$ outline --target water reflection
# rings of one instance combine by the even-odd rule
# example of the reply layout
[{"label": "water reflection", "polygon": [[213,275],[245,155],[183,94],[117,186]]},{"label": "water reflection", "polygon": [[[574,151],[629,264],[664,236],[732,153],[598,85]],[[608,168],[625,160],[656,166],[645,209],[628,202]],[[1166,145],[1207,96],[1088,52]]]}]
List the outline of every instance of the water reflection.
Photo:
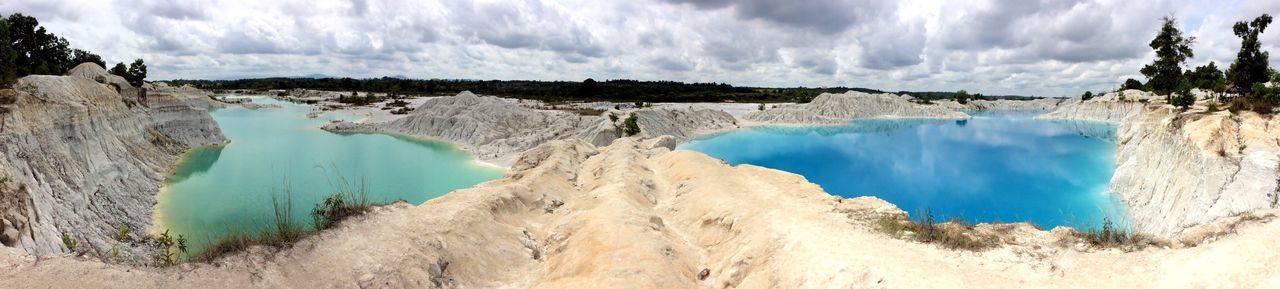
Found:
[{"label": "water reflection", "polygon": [[830,193],[845,196],[876,196],[892,202],[910,213],[928,209],[940,215],[964,217],[967,221],[1031,221],[1044,226],[1071,225],[1084,228],[1096,225],[1103,217],[1123,211],[1116,200],[1106,190],[1113,170],[1114,128],[1105,123],[1040,121],[1033,119],[1034,113],[1017,112],[1002,114],[984,113],[967,120],[892,119],[860,120],[841,126],[762,128],[745,130],[693,141],[679,147],[703,152],[735,164],[748,163],[797,173],[820,185]]}]

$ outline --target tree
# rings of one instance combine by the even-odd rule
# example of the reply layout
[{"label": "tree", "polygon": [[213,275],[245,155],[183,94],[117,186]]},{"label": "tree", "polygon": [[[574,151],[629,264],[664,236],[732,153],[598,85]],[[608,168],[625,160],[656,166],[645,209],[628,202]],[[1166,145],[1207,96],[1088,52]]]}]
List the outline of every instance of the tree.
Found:
[{"label": "tree", "polygon": [[99,55],[84,50],[78,49],[72,49],[71,58],[68,64],[70,66],[65,69],[69,70],[83,63],[89,62],[97,64],[105,69],[106,65],[105,63]]},{"label": "tree", "polygon": [[633,136],[641,132],[641,130],[637,122],[637,115],[633,112],[630,113],[628,118],[624,120],[623,131],[626,136]]},{"label": "tree", "polygon": [[147,74],[147,68],[143,60],[144,59],[136,59],[129,67],[127,71],[127,76],[125,76],[126,80],[130,82],[131,85],[141,87],[143,83],[146,78]]},{"label": "tree", "polygon": [[1252,90],[1253,84],[1265,82],[1269,79],[1268,60],[1269,54],[1262,50],[1258,37],[1272,21],[1271,15],[1264,14],[1249,22],[1236,22],[1233,28],[1234,34],[1242,39],[1241,48],[1237,55],[1237,60],[1230,66],[1228,77],[1236,87],[1248,92]]},{"label": "tree", "polygon": [[117,63],[117,64],[110,69],[109,68],[109,73],[115,75],[123,77],[125,77],[128,73],[127,67],[122,63]]},{"label": "tree", "polygon": [[1169,17],[1162,18],[1163,24],[1161,30],[1149,45],[1156,53],[1156,58],[1153,63],[1145,66],[1141,69],[1141,73],[1148,78],[1148,85],[1156,94],[1168,94],[1174,91],[1182,81],[1183,72],[1181,66],[1186,60],[1194,56],[1190,46],[1195,41],[1194,37],[1184,37],[1176,24],[1176,19]]},{"label": "tree", "polygon": [[1095,96],[1094,95],[1091,91],[1086,91],[1081,97],[1083,101],[1086,101],[1091,99]]},{"label": "tree", "polygon": [[597,82],[593,79],[589,78],[584,80],[578,89],[574,93],[576,97],[583,98],[594,98],[599,92],[599,88]]},{"label": "tree", "polygon": [[17,55],[16,60],[18,77],[33,74],[62,74],[68,68],[71,57],[71,50],[67,41],[62,38],[47,32],[44,27],[40,26],[36,19],[16,12],[5,19],[8,25],[10,41]]},{"label": "tree", "polygon": [[968,101],[970,97],[966,90],[959,90],[954,94],[954,98],[958,103],[963,104],[967,104]]},{"label": "tree", "polygon": [[7,21],[0,21],[0,87],[9,87],[17,79],[16,54],[12,46],[9,35],[9,31]]},{"label": "tree", "polygon": [[1185,78],[1192,88],[1196,88],[1213,91],[1221,91],[1225,89],[1226,81],[1225,74],[1217,68],[1215,62],[1210,62],[1209,64],[1187,71]]},{"label": "tree", "polygon": [[1144,85],[1139,81],[1135,79],[1131,78],[1129,78],[1122,84],[1121,89],[1122,90],[1134,89],[1137,90],[1142,90],[1144,89]]}]

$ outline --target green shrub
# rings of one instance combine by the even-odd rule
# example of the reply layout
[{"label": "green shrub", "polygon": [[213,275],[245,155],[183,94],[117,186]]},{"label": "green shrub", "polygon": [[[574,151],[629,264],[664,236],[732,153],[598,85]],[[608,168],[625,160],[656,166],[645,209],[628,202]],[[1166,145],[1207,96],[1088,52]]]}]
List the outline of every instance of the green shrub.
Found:
[{"label": "green shrub", "polygon": [[175,238],[169,234],[169,230],[168,229],[155,238],[156,243],[159,247],[159,250],[156,254],[155,258],[159,266],[170,266],[176,264],[180,261],[178,253],[186,254],[188,249],[186,240],[183,235],[179,235]]},{"label": "green shrub", "polygon": [[1184,84],[1184,85],[1179,87],[1177,91],[1167,96],[1169,103],[1174,106],[1178,107],[1182,109],[1186,109],[1195,103],[1195,99],[1194,95],[1190,91],[1190,87]]},{"label": "green shrub", "polygon": [[765,109],[765,105],[764,103],[760,103],[758,107],[759,112],[760,111],[764,111]]},{"label": "green shrub", "polygon": [[611,122],[611,123],[615,123],[618,121],[618,117],[616,113],[612,112],[610,112],[609,115],[608,115]]},{"label": "green shrub", "polygon": [[954,99],[960,104],[967,104],[968,100],[969,100],[970,96],[965,90],[960,90],[953,94]]},{"label": "green shrub", "polygon": [[633,136],[640,133],[641,131],[640,127],[638,126],[636,113],[632,112],[629,116],[624,122],[623,131],[626,136]]},{"label": "green shrub", "polygon": [[342,220],[354,216],[362,214],[368,210],[373,205],[368,201],[367,192],[367,187],[362,184],[354,191],[346,192],[340,191],[326,197],[322,203],[316,204],[311,213],[316,230],[328,229]]},{"label": "green shrub", "polygon": [[75,250],[77,246],[77,241],[73,239],[65,232],[64,231],[61,235],[61,240],[66,248],[70,251],[75,251]]},{"label": "green shrub", "polygon": [[128,235],[130,231],[129,227],[126,225],[122,225],[120,229],[117,232],[116,236],[118,241],[127,241]]},{"label": "green shrub", "polygon": [[1082,101],[1087,101],[1093,98],[1094,96],[1094,95],[1091,91],[1087,91],[1080,97],[1082,97]]}]

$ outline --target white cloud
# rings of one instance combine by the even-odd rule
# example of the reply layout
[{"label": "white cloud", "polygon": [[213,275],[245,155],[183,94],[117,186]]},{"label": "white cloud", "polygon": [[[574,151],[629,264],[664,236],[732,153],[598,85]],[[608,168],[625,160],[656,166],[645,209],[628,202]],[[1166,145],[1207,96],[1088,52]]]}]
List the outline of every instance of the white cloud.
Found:
[{"label": "white cloud", "polygon": [[[1214,61],[1224,68],[1233,60],[1240,41],[1229,31],[1232,23],[1266,13],[1280,16],[1280,1],[1159,0],[1155,1],[1079,0],[870,1],[866,0],[647,0],[625,1],[565,0],[381,0],[186,0],[9,0],[0,2],[0,13],[22,13],[35,16],[50,30],[69,39],[75,47],[98,52],[113,63],[140,57],[149,61],[154,79],[286,76],[316,73],[357,77],[397,75],[425,78],[572,80],[621,78],[713,82],[758,86],[855,86],[891,90],[966,90],[990,94],[1074,95],[1084,90],[1109,90],[1128,77],[1141,78],[1137,70],[1153,56],[1147,45],[1163,15],[1176,16],[1185,32],[1199,38],[1189,67]],[[1261,37],[1265,50],[1280,52],[1280,27],[1274,27]],[[1274,56],[1271,64],[1280,68],[1280,55]]]}]

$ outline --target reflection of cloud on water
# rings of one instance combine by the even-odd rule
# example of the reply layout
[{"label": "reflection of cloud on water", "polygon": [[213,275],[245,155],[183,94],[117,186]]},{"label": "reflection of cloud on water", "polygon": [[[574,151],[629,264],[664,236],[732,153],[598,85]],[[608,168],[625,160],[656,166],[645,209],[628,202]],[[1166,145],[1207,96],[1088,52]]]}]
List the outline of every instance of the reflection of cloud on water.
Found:
[{"label": "reflection of cloud on water", "polygon": [[1006,117],[994,115],[958,123],[954,120],[915,120],[911,119],[861,120],[840,126],[804,127],[774,127],[745,130],[692,142],[680,147],[705,152],[733,163],[750,163],[798,173],[821,185],[831,193],[849,196],[872,194],[892,202],[909,211],[925,208],[971,218],[1012,221],[1033,220],[1056,224],[1070,220],[1063,215],[1092,215],[1104,200],[1096,198],[1095,191],[1105,190],[1114,165],[1112,160],[1113,146],[1093,137],[1081,136],[1081,131],[1105,134],[1109,128],[1105,123],[1065,123],[1034,120],[1027,116]]}]

